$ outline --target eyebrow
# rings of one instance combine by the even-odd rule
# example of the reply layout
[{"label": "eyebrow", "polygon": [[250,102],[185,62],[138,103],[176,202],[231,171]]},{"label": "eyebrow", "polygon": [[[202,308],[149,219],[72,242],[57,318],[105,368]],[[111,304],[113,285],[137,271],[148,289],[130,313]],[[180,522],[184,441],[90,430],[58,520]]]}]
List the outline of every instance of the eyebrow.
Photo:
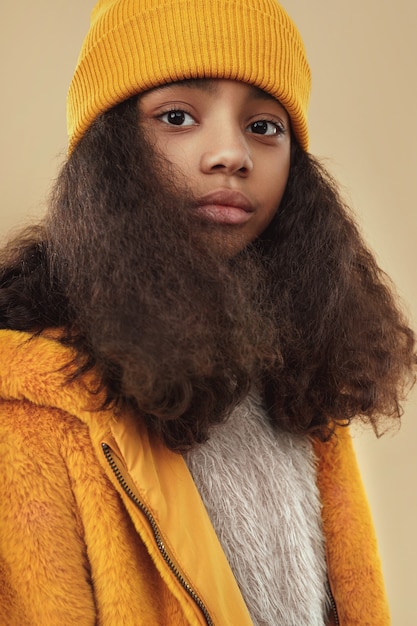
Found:
[{"label": "eyebrow", "polygon": [[[215,94],[217,89],[217,79],[207,78],[197,78],[195,79],[191,78],[173,82],[156,87],[154,91],[162,90],[166,88],[178,86],[193,89],[197,89],[209,93]],[[276,102],[280,102],[275,97],[258,87],[253,85],[250,85],[253,99],[258,100],[271,100]]]},{"label": "eyebrow", "polygon": [[256,86],[251,86],[252,88],[253,99],[268,100],[272,100],[276,102],[280,102],[273,95],[267,92]]},{"label": "eyebrow", "polygon": [[166,88],[175,87],[179,86],[188,88],[201,90],[210,93],[216,93],[216,79],[210,79],[198,78],[194,79],[192,78],[190,79],[186,79],[160,85],[153,89],[156,91],[164,90]]}]

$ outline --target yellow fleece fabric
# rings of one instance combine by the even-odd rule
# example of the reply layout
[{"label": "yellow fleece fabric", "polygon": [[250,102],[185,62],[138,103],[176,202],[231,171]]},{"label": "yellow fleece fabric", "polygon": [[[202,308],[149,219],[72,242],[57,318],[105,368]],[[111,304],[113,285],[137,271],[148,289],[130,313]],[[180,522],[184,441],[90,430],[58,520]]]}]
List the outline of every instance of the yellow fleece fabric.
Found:
[{"label": "yellow fleece fabric", "polygon": [[[182,456],[172,452],[150,437],[141,421],[131,414],[99,410],[101,396],[94,393],[95,381],[93,372],[77,382],[67,383],[68,369],[63,369],[72,354],[52,337],[35,337],[11,331],[0,331],[0,479],[3,493],[0,502],[0,613],[3,626],[121,626],[184,625],[251,626],[249,614]],[[315,444],[318,460],[318,482],[321,493],[330,578],[341,626],[386,626],[390,623],[373,528],[348,432],[342,428],[331,442]]]}]

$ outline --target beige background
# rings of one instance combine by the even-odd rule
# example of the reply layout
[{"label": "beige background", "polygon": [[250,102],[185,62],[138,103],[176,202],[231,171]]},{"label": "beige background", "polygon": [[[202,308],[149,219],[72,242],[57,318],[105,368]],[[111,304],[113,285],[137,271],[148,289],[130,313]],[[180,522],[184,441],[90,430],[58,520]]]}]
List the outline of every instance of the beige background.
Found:
[{"label": "beige background", "polygon": [[[417,5],[414,0],[351,0],[347,3],[330,0],[283,0],[284,5],[296,21],[303,35],[313,71],[313,90],[310,117],[312,152],[326,158],[327,165],[337,175],[356,210],[361,225],[382,266],[393,278],[415,326],[417,319],[417,295],[415,287],[417,216],[417,155],[417,73]],[[2,0],[0,11],[1,146],[0,151],[1,192],[0,237],[16,225],[42,214],[45,197],[66,149],[65,114],[65,95],[94,0]],[[417,543],[416,539],[417,519],[417,395],[407,403],[401,431],[377,441],[371,434],[359,432],[354,436],[376,524],[395,626],[415,626],[417,622]]]}]

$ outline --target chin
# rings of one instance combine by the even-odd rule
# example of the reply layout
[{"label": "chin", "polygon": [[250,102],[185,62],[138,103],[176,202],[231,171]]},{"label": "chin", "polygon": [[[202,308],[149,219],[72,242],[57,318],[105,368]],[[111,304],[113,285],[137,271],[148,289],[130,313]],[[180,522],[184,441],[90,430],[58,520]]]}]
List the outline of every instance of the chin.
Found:
[{"label": "chin", "polygon": [[210,250],[221,257],[226,259],[231,258],[237,255],[241,252],[252,242],[252,238],[247,237],[244,233],[238,231],[232,227],[223,227],[212,227],[203,233],[203,239],[205,244],[209,246]]}]

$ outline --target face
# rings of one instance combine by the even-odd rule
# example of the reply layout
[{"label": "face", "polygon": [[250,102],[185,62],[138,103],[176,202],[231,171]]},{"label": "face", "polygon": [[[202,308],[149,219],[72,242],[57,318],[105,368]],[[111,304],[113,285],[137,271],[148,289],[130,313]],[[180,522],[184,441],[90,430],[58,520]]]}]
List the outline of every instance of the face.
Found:
[{"label": "face", "polygon": [[290,164],[290,124],[287,112],[278,101],[259,89],[241,82],[226,80],[194,80],[171,84],[146,92],[139,100],[141,123],[157,152],[167,159],[183,178],[195,201],[195,211],[202,221],[213,224],[229,254],[236,253],[259,236],[268,225],[277,211],[287,183]]}]

